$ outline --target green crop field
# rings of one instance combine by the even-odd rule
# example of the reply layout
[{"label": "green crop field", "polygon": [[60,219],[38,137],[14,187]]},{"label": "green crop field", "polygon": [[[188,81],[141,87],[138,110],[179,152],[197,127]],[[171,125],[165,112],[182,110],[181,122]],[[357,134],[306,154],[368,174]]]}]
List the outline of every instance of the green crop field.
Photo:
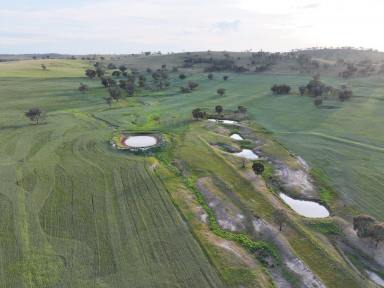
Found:
[{"label": "green crop field", "polygon": [[[167,129],[180,126],[190,119],[191,108],[200,107],[212,108],[219,104],[228,109],[236,109],[237,105],[245,105],[248,109],[250,118],[271,131],[288,149],[301,156],[314,167],[321,169],[335,188],[346,202],[362,212],[371,214],[379,219],[384,219],[384,210],[382,206],[384,199],[384,176],[382,172],[384,167],[384,135],[381,120],[384,110],[384,88],[381,78],[365,78],[346,81],[338,78],[324,77],[322,81],[337,86],[347,83],[355,91],[355,97],[350,101],[344,103],[330,99],[324,103],[334,109],[318,109],[314,106],[311,98],[298,96],[297,87],[307,83],[311,77],[307,76],[275,75],[249,75],[229,74],[229,81],[223,81],[221,73],[215,73],[215,79],[210,81],[205,75],[192,72],[183,83],[175,74],[173,83],[177,86],[165,92],[143,94],[137,99],[130,101],[129,107],[122,107],[95,113],[100,117],[128,129],[140,129],[144,128]],[[275,83],[287,83],[294,88],[293,95],[279,96],[271,95],[269,88]],[[199,90],[191,94],[180,94],[177,88],[191,79],[201,84]],[[216,94],[217,88],[226,88],[226,95],[222,98]],[[160,116],[160,121],[153,121],[153,116]]]},{"label": "green crop field", "polygon": [[[101,108],[102,101],[94,95],[81,95],[75,90],[82,79],[74,78],[84,73],[80,69],[85,63],[66,61],[60,61],[45,72],[57,75],[42,78],[32,69],[28,77],[30,66],[26,66],[23,77],[5,77],[4,74],[15,75],[24,68],[21,63],[1,64],[0,93],[2,102],[0,115],[0,179],[1,183],[0,206],[1,219],[0,250],[0,287],[205,287],[222,287],[221,280],[172,203],[168,193],[150,169],[146,159],[112,152],[108,143],[113,131],[103,122],[91,117],[91,112]],[[46,119],[39,125],[31,125],[22,113],[31,107],[39,107],[46,112]]]},{"label": "green crop field", "polygon": [[[109,93],[100,83],[100,79],[91,80],[84,77],[84,70],[92,66],[88,61],[43,59],[0,63],[0,208],[0,287],[223,287],[232,280],[227,275],[235,275],[219,260],[221,256],[203,236],[189,215],[180,215],[182,209],[174,202],[181,201],[178,191],[167,191],[148,157],[113,150],[109,141],[117,131],[155,131],[164,134],[166,139],[181,146],[176,155],[190,165],[197,176],[218,175],[231,182],[241,200],[256,201],[245,204],[270,221],[274,207],[264,195],[255,192],[254,188],[236,173],[233,167],[222,162],[200,138],[198,125],[191,125],[191,110],[197,107],[211,109],[220,104],[226,110],[235,110],[239,104],[247,107],[249,119],[264,127],[289,150],[303,157],[312,167],[321,171],[324,179],[356,213],[363,212],[384,220],[384,174],[384,135],[381,120],[384,110],[384,88],[381,77],[362,78],[345,81],[354,91],[354,97],[346,102],[331,100],[324,101],[329,109],[315,107],[311,98],[297,95],[297,87],[307,83],[311,77],[281,73],[267,74],[214,73],[214,80],[207,80],[207,74],[193,68],[182,70],[188,77],[184,80],[179,79],[179,72],[170,72],[170,88],[163,90],[142,89],[133,97],[126,97],[110,107],[104,102]],[[344,261],[336,278],[332,276],[334,269],[341,257],[328,242],[323,243],[298,220],[288,238],[296,254],[310,264],[313,271],[332,288],[347,282],[358,287],[357,276]],[[180,65],[183,60],[177,55],[146,57],[142,56],[111,60],[117,64],[124,62],[131,68],[137,68],[144,73],[147,67],[158,68],[165,61],[169,67]],[[40,107],[45,113],[39,125],[32,124],[23,114],[32,107]],[[286,83],[294,88],[290,95],[278,96],[270,94],[270,87],[276,83]],[[195,81],[200,85],[193,93],[181,94],[179,88],[191,80]],[[337,86],[345,82],[339,78],[324,75],[322,81]],[[78,91],[79,82],[87,84],[90,90],[83,94]],[[255,275],[241,272],[237,277],[251,279]],[[226,89],[225,96],[218,96],[216,92],[220,88]],[[299,241],[317,238],[305,246]],[[269,275],[260,272],[267,284]],[[42,62],[48,67],[47,72],[41,69]],[[222,79],[223,74],[229,76],[228,82]],[[189,143],[182,144],[180,139],[187,139]],[[207,133],[206,138],[217,137]]]}]

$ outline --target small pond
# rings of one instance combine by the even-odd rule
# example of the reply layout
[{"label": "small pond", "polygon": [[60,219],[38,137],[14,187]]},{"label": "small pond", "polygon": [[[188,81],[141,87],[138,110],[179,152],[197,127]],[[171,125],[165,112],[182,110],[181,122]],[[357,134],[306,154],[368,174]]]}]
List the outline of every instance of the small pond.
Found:
[{"label": "small pond", "polygon": [[233,155],[251,160],[255,160],[259,159],[259,156],[255,154],[252,150],[248,149],[243,149],[241,152],[235,153]]},{"label": "small pond", "polygon": [[235,124],[240,123],[238,121],[230,120],[218,120],[219,123],[228,124]]},{"label": "small pond", "polygon": [[312,201],[304,200],[300,200],[294,199],[290,197],[283,193],[278,194],[284,202],[289,206],[297,213],[302,216],[310,218],[324,218],[329,216],[330,215],[328,210],[323,206],[316,202]]},{"label": "small pond", "polygon": [[244,139],[241,135],[234,133],[236,134],[233,134],[229,137],[235,140],[242,141],[240,140],[244,140]]},{"label": "small pond", "polygon": [[232,120],[220,119],[208,119],[209,122],[215,122],[225,124],[237,124],[240,122]]},{"label": "small pond", "polygon": [[125,139],[124,143],[127,147],[138,148],[143,148],[153,146],[157,144],[157,140],[156,137],[152,136],[148,136],[142,135],[144,136],[129,136],[129,137]]}]

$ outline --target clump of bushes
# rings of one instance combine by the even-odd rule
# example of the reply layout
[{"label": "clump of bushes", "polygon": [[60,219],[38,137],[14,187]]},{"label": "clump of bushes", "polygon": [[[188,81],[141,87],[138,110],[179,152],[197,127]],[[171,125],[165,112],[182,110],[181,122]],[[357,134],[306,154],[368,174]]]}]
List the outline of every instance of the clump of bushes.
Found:
[{"label": "clump of bushes", "polygon": [[316,74],[313,79],[309,81],[307,85],[300,86],[299,91],[301,96],[306,95],[310,95],[308,96],[314,97],[314,104],[318,107],[322,105],[325,97],[328,96],[337,97],[341,101],[345,101],[349,99],[353,96],[353,92],[346,85],[342,85],[340,89],[337,89],[331,86],[327,85],[320,80],[320,75]]},{"label": "clump of bushes", "polygon": [[206,112],[201,110],[200,108],[196,108],[192,110],[192,113],[193,119],[197,120],[201,119],[205,119],[207,116]]},{"label": "clump of bushes", "polygon": [[353,94],[352,90],[348,89],[344,84],[341,89],[341,90],[338,91],[338,97],[340,101],[344,101],[350,99],[353,95]]},{"label": "clump of bushes", "polygon": [[[314,76],[313,79],[309,81],[309,82],[306,86],[306,90],[303,91],[305,91],[310,95],[314,97],[322,96],[324,92],[328,92],[332,89],[331,87],[327,87],[324,83],[320,81],[320,74],[319,76],[318,74]],[[300,91],[302,92],[302,88]]]},{"label": "clump of bushes", "polygon": [[271,90],[273,93],[274,94],[280,95],[289,94],[291,90],[291,87],[288,85],[284,84],[278,85],[276,84],[271,87]]},{"label": "clump of bushes", "polygon": [[349,78],[355,76],[358,70],[358,69],[353,63],[349,63],[344,71],[340,72],[339,75],[341,77],[345,78]]}]

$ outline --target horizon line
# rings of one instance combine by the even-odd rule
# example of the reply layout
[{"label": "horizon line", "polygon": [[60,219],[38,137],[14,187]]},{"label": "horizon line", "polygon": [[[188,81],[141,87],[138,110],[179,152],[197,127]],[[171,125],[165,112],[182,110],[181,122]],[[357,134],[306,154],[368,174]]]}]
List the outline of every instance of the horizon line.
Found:
[{"label": "horizon line", "polygon": [[160,51],[162,50],[154,51],[149,50],[137,52],[116,53],[112,52],[104,53],[103,52],[82,54],[72,53],[50,52],[43,52],[33,53],[29,52],[23,53],[0,53],[0,56],[13,56],[24,55],[29,56],[36,55],[56,55],[65,56],[69,55],[74,56],[81,56],[104,55],[142,55],[146,53],[152,53],[149,55],[164,55],[177,54],[190,53],[213,52],[218,52],[225,53],[223,52],[232,53],[255,53],[259,52],[272,53],[291,53],[303,51],[329,50],[349,50],[366,51],[382,53],[384,52],[378,49],[372,48],[358,47],[348,46],[344,46],[336,47],[331,46],[327,47],[319,47],[297,48],[288,50],[274,51],[269,51],[261,49],[257,50],[252,49],[242,50],[209,50],[211,49],[203,50],[193,50],[171,51]]}]

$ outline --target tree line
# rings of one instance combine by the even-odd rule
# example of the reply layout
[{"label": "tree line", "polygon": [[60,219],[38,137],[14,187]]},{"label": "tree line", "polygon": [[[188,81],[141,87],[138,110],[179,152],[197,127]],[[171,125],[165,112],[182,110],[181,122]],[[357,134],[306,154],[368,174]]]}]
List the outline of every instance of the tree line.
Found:
[{"label": "tree line", "polygon": [[[198,120],[210,118],[210,117],[215,118],[221,118],[225,115],[223,115],[224,109],[222,105],[215,105],[214,110],[215,114],[208,114],[206,109],[198,108],[193,109],[192,112],[192,117],[194,120]],[[230,111],[231,114],[236,115],[240,115],[244,116],[246,115],[248,110],[245,106],[239,105],[235,111]]]},{"label": "tree line", "polygon": [[[352,98],[353,96],[353,91],[345,85],[341,85],[340,88],[335,88],[330,85],[327,85],[320,80],[320,74],[316,74],[306,85],[299,86],[298,90],[300,95],[302,96],[306,95],[314,98],[314,103],[316,107],[320,107],[323,104],[324,100],[330,97],[335,98],[343,102]],[[272,93],[276,95],[286,95],[290,93],[291,89],[290,85],[284,84],[274,84],[271,88]]]}]

